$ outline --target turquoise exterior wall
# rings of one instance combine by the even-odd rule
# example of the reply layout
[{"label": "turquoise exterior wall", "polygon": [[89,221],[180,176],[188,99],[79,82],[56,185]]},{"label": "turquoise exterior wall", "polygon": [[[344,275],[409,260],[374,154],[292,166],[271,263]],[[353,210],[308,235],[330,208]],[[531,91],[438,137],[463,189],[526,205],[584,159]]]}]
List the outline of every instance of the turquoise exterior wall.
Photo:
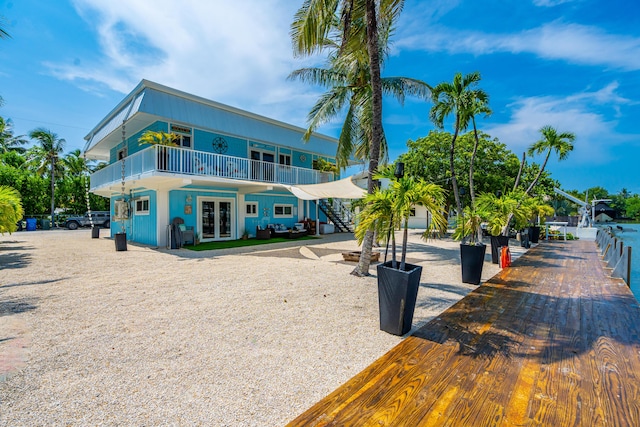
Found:
[{"label": "turquoise exterior wall", "polygon": [[248,141],[244,139],[198,129],[194,129],[194,149],[198,151],[217,153],[213,148],[213,140],[216,138],[223,138],[227,144],[227,148],[225,152],[218,154],[222,154],[236,157],[247,158],[247,149]]},{"label": "turquoise exterior wall", "polygon": [[[127,196],[130,205],[129,220],[121,221],[116,221],[114,217],[115,208],[114,207],[115,201],[122,197],[111,197],[110,209],[112,215],[111,228],[110,226],[112,236],[116,233],[120,233],[124,224],[124,229],[127,234],[127,240],[149,245],[157,245],[157,237],[156,233],[157,227],[157,200],[155,191],[145,191],[133,193],[133,201]],[[149,215],[137,215],[134,206],[135,200],[141,197],[149,197]]]},{"label": "turquoise exterior wall", "polygon": [[[132,218],[130,230],[128,234],[128,239],[137,242],[149,245],[157,245],[157,214],[158,210],[157,199],[155,191],[148,191],[138,192],[133,194],[132,209],[131,207],[130,217]],[[149,197],[149,214],[143,215],[136,214],[134,206],[136,199],[141,197]]]}]

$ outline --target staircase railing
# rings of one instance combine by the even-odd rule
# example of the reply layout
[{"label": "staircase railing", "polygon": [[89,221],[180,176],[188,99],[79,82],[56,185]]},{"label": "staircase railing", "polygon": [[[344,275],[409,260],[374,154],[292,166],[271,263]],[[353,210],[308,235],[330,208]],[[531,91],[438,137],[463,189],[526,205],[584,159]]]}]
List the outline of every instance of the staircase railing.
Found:
[{"label": "staircase railing", "polygon": [[333,224],[338,232],[353,232],[352,223],[352,214],[350,209],[337,199],[333,199],[333,203],[330,204],[327,200],[322,199],[318,201],[318,207],[320,211],[322,211]]}]

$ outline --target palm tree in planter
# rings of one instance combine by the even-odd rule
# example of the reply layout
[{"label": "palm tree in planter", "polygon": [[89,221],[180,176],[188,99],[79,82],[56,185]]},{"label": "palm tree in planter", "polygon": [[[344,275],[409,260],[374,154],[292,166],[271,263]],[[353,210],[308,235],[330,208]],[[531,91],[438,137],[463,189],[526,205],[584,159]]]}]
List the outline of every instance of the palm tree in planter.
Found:
[{"label": "palm tree in planter", "polygon": [[530,209],[528,204],[522,202],[526,195],[521,191],[516,190],[503,195],[498,196],[491,193],[485,193],[480,195],[476,200],[476,206],[480,215],[487,223],[487,230],[491,237],[492,262],[498,265],[499,251],[500,246],[508,246],[509,242],[509,230],[511,219],[515,219],[515,225],[516,229],[522,228],[527,222],[530,216]]},{"label": "palm tree in planter", "polygon": [[547,204],[539,197],[528,197],[523,203],[527,205],[529,216],[529,221],[527,233],[528,233],[528,239],[533,243],[538,243],[540,232],[540,225],[543,223],[546,216],[554,215],[555,211],[551,206]]},{"label": "palm tree in planter", "polygon": [[[431,219],[428,230],[423,234],[423,238],[428,238],[430,231],[444,231],[447,224],[445,213],[445,191],[438,185],[427,183],[423,180],[403,176],[403,164],[399,163],[394,171],[389,167],[374,175],[374,179],[389,179],[389,185],[383,189],[377,189],[363,199],[366,205],[359,215],[359,223],[355,230],[355,236],[360,245],[368,231],[378,231],[380,235],[392,240],[392,260],[377,266],[380,318],[380,329],[395,335],[405,335],[411,328],[422,268],[421,266],[406,263],[406,257],[408,233],[408,223],[412,208],[417,205],[424,206],[430,215]],[[403,232],[401,259],[397,261],[395,228],[401,228]]]},{"label": "palm tree in planter", "polygon": [[462,276],[462,282],[476,285],[480,284],[486,250],[486,246],[481,239],[481,228],[482,218],[478,212],[471,207],[467,207],[463,210],[463,214],[459,219],[455,230],[452,236],[455,240],[461,241],[460,248]]},{"label": "palm tree in planter", "polygon": [[169,166],[169,151],[164,147],[176,147],[179,145],[175,142],[178,138],[178,135],[174,133],[170,133],[161,131],[146,130],[137,141],[141,145],[147,144],[150,145],[158,145],[160,146],[157,151],[158,159],[158,169],[167,170]]}]

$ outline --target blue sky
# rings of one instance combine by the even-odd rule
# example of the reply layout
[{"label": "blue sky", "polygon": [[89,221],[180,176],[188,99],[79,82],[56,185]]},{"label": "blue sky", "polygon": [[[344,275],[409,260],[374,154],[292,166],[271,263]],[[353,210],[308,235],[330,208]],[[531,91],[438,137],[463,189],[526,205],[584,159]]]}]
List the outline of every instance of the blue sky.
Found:
[{"label": "blue sky", "polygon": [[[208,0],[114,0],[0,1],[0,14],[12,38],[0,41],[0,94],[5,100],[0,115],[13,120],[16,134],[26,134],[36,127],[45,127],[67,140],[66,151],[84,147],[83,137],[143,78],[276,119],[304,127],[307,113],[322,90],[287,80],[288,73],[300,67],[321,64],[320,58],[294,59],[289,38],[290,22],[302,0]],[[640,132],[635,125],[640,115],[640,2],[633,0],[457,0],[407,1],[382,75],[414,77],[433,85],[452,78],[455,73],[481,72],[481,87],[489,93],[493,116],[479,121],[480,129],[499,139],[518,155],[539,138],[539,129],[546,124],[576,134],[575,149],[564,162],[551,161],[548,168],[565,189],[585,189],[599,184],[615,194],[623,188],[640,194],[637,165],[640,159]],[[383,112],[391,159],[406,151],[406,141],[424,136],[434,127],[428,120],[429,103],[408,98],[403,106],[386,99]],[[339,122],[323,127],[320,132],[335,136],[339,133]]]}]

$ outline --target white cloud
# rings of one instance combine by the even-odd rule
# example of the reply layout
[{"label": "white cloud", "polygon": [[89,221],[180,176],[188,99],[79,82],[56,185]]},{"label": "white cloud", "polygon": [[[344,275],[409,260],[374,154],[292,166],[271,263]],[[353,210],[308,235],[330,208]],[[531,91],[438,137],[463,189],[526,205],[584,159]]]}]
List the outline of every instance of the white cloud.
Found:
[{"label": "white cloud", "polygon": [[56,77],[74,82],[80,87],[93,87],[99,93],[101,86],[127,94],[143,78],[272,117],[287,121],[291,116],[298,117],[293,123],[304,125],[304,116],[299,113],[300,108],[307,112],[309,87],[302,88],[285,79],[290,72],[304,65],[293,57],[289,31],[293,15],[300,4],[284,0],[244,0],[240,2],[188,0],[159,0],[152,2],[145,0],[74,0],[74,5],[86,22],[94,27],[100,47],[100,60],[90,64],[85,60],[81,66],[71,63],[47,64]]},{"label": "white cloud", "polygon": [[451,53],[467,53],[477,55],[482,55],[507,52],[515,54],[530,53],[546,59],[561,60],[579,64],[607,66],[631,71],[640,70],[640,38],[623,35],[609,34],[596,27],[554,22],[536,28],[512,34],[491,34],[461,30],[443,29],[436,31],[433,27],[429,27],[429,34],[414,34],[398,41],[395,45],[400,49],[435,51],[445,51]]},{"label": "white cloud", "polygon": [[611,160],[611,147],[636,139],[636,135],[622,135],[616,131],[617,122],[607,119],[601,109],[604,104],[608,108],[615,108],[608,103],[628,104],[632,102],[616,94],[617,83],[614,82],[599,90],[591,92],[587,91],[563,97],[559,96],[547,96],[522,98],[507,106],[513,110],[508,123],[485,127],[486,132],[497,137],[516,153],[522,153],[534,142],[540,139],[539,129],[546,125],[550,125],[562,132],[571,132],[577,135],[571,159],[581,163],[605,163]]},{"label": "white cloud", "polygon": [[553,7],[562,4],[571,2],[576,0],[533,0],[533,4],[536,6],[543,7]]}]

